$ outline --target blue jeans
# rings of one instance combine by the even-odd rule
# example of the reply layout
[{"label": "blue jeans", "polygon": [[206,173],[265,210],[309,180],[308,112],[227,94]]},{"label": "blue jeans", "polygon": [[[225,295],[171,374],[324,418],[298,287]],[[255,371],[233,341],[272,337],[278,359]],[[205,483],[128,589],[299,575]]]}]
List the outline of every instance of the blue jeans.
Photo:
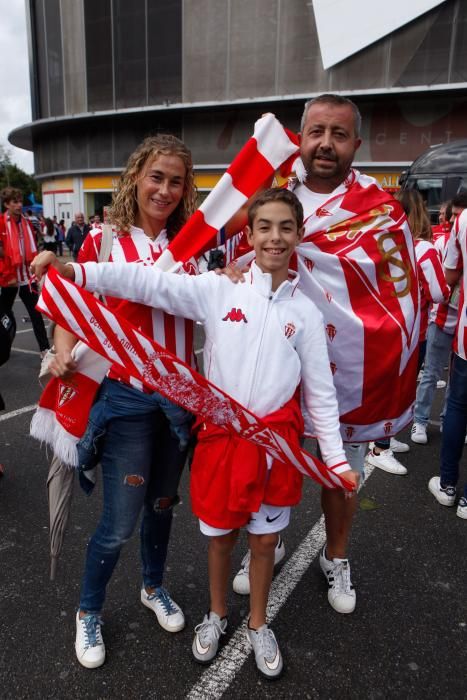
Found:
[{"label": "blue jeans", "polygon": [[[451,366],[450,379],[450,390],[443,425],[441,456],[440,478],[442,486],[456,486],[459,478],[459,463],[463,452],[467,423],[467,361],[454,354]],[[464,487],[464,494],[467,498],[467,482]]]},{"label": "blue jeans", "polygon": [[[172,434],[168,421],[160,407],[157,394],[148,395],[119,382],[105,379],[92,413],[99,416],[99,425],[105,424],[104,433],[98,436],[99,454],[103,478],[103,510],[100,522],[88,545],[80,596],[80,609],[95,614],[100,613],[104,603],[106,588],[118,560],[122,546],[131,537],[142,509],[143,513],[140,531],[143,584],[148,587],[159,587],[162,582],[173,515],[172,507],[178,500],[177,491],[188,449],[180,450],[179,439]],[[86,440],[95,441],[97,436],[87,432]]]},{"label": "blue jeans", "polygon": [[430,323],[427,332],[427,345],[423,375],[417,390],[414,417],[415,422],[426,426],[429,421],[434,394],[436,390],[436,385],[442,374],[444,367],[449,363],[449,356],[452,348],[453,336],[444,332],[434,323]]}]

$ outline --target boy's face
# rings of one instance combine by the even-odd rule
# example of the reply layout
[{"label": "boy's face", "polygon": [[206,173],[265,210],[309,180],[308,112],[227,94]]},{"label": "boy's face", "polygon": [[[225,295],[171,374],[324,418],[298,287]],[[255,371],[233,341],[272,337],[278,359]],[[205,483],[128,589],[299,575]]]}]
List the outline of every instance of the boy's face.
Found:
[{"label": "boy's face", "polygon": [[282,273],[285,279],[287,275],[289,262],[297,244],[301,241],[303,234],[303,228],[298,229],[295,213],[287,203],[275,201],[266,203],[257,209],[252,228],[247,227],[247,236],[249,244],[253,247],[256,255],[256,262],[262,271],[268,273]]},{"label": "boy's face", "polygon": [[5,206],[10,215],[17,218],[21,215],[22,209],[22,199],[12,199],[5,203]]}]

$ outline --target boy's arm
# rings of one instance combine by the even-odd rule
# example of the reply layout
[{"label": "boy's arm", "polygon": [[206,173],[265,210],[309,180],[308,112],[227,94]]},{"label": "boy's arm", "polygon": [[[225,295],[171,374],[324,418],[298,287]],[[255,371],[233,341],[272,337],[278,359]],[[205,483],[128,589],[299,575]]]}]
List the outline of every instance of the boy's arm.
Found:
[{"label": "boy's arm", "polygon": [[327,466],[332,467],[342,463],[349,470],[340,432],[339,412],[327,348],[323,319],[316,307],[310,307],[310,312],[307,316],[306,330],[296,348],[301,362],[302,391],[304,403],[312,419],[323,459]]},{"label": "boy's arm", "polygon": [[174,315],[204,322],[208,316],[209,302],[217,296],[216,290],[220,285],[220,278],[212,273],[196,276],[164,272],[153,266],[146,266],[141,263],[97,263],[89,262],[84,264],[76,263],[68,263],[65,267],[73,269],[75,282],[89,291],[124,299],[163,310]]}]

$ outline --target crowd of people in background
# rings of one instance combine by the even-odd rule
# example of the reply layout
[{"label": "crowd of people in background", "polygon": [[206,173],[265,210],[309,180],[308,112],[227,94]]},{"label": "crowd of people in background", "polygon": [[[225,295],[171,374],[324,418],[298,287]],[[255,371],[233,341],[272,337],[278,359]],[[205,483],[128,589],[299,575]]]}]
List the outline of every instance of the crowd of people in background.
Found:
[{"label": "crowd of people in background", "polygon": [[80,212],[75,213],[73,222],[67,229],[64,218],[59,220],[55,214],[52,218],[41,215],[37,216],[30,209],[23,209],[24,215],[30,223],[35,237],[38,250],[48,250],[60,256],[68,254],[75,260],[87,234],[92,229],[101,225],[101,216],[97,213],[90,216],[87,221],[84,214]]}]

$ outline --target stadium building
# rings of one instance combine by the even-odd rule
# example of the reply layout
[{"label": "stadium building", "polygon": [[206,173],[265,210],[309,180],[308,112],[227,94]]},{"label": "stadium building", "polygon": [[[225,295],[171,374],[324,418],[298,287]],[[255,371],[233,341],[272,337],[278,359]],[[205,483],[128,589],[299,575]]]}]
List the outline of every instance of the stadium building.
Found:
[{"label": "stadium building", "polygon": [[33,122],[16,128],[8,137],[13,145],[33,151],[36,177],[41,180],[45,215],[55,214],[69,221],[75,211],[100,212],[110,202],[112,190],[129,154],[144,136],[160,131],[178,134],[192,150],[199,190],[209,191],[251,132],[258,115],[272,110],[284,124],[297,131],[305,100],[323,92],[336,92],[354,98],[363,114],[363,144],[357,155],[357,167],[376,176],[384,186],[397,187],[399,174],[428,146],[467,136],[467,3],[460,0],[312,0],[77,0],[27,0],[31,94]]}]

